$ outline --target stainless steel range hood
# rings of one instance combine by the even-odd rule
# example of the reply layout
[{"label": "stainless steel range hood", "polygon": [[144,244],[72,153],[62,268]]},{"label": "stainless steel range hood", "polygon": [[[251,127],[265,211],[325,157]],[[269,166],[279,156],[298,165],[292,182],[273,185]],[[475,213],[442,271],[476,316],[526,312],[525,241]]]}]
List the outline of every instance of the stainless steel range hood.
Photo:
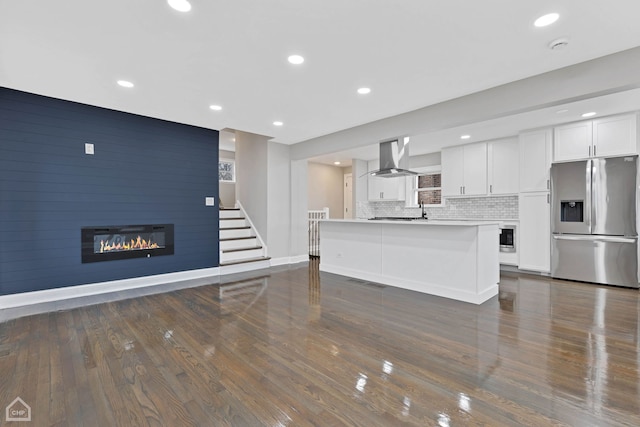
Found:
[{"label": "stainless steel range hood", "polygon": [[380,169],[369,172],[369,175],[388,178],[393,177],[416,176],[418,173],[409,170],[409,137],[380,142],[379,149]]}]

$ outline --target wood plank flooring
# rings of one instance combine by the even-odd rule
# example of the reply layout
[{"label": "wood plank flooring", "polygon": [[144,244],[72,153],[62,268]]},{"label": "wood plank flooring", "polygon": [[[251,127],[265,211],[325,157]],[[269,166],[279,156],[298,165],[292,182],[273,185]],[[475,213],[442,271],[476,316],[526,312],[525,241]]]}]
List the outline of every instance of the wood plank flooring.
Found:
[{"label": "wood plank flooring", "polygon": [[5,406],[19,396],[32,407],[32,421],[24,426],[547,426],[640,426],[640,297],[638,291],[511,274],[501,276],[500,296],[478,306],[319,272],[316,259],[308,265],[276,269],[253,278],[248,274],[222,278],[223,283],[22,317],[0,323],[0,425],[5,425]]}]

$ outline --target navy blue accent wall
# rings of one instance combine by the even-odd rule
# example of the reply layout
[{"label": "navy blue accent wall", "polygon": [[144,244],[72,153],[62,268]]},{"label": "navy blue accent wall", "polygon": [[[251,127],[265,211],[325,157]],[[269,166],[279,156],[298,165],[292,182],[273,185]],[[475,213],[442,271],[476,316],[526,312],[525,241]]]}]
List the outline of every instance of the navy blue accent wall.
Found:
[{"label": "navy blue accent wall", "polygon": [[[210,130],[12,90],[0,87],[0,295],[196,269],[215,267],[219,265],[218,196],[218,131]],[[175,255],[81,264],[81,226],[148,224],[175,224]],[[95,155],[85,155],[85,143],[94,143]],[[205,207],[205,197],[215,197],[216,207]]]}]

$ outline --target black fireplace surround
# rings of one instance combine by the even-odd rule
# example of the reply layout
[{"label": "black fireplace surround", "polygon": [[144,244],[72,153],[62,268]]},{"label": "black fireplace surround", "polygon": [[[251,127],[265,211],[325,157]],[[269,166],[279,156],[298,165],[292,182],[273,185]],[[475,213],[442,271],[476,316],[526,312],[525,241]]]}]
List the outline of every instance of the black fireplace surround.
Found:
[{"label": "black fireplace surround", "polygon": [[153,224],[149,225],[127,225],[82,227],[81,232],[82,263],[87,263],[134,258],[143,258],[174,254],[174,224]]}]

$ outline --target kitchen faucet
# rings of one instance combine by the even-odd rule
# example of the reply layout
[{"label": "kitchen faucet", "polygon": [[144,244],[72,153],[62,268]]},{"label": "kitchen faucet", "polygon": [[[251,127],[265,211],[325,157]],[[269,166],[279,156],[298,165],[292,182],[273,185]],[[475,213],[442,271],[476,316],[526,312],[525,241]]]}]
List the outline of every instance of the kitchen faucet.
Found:
[{"label": "kitchen faucet", "polygon": [[420,202],[419,205],[421,209],[421,215],[422,219],[428,219],[427,216],[425,209],[426,207],[424,203],[422,202]]}]

